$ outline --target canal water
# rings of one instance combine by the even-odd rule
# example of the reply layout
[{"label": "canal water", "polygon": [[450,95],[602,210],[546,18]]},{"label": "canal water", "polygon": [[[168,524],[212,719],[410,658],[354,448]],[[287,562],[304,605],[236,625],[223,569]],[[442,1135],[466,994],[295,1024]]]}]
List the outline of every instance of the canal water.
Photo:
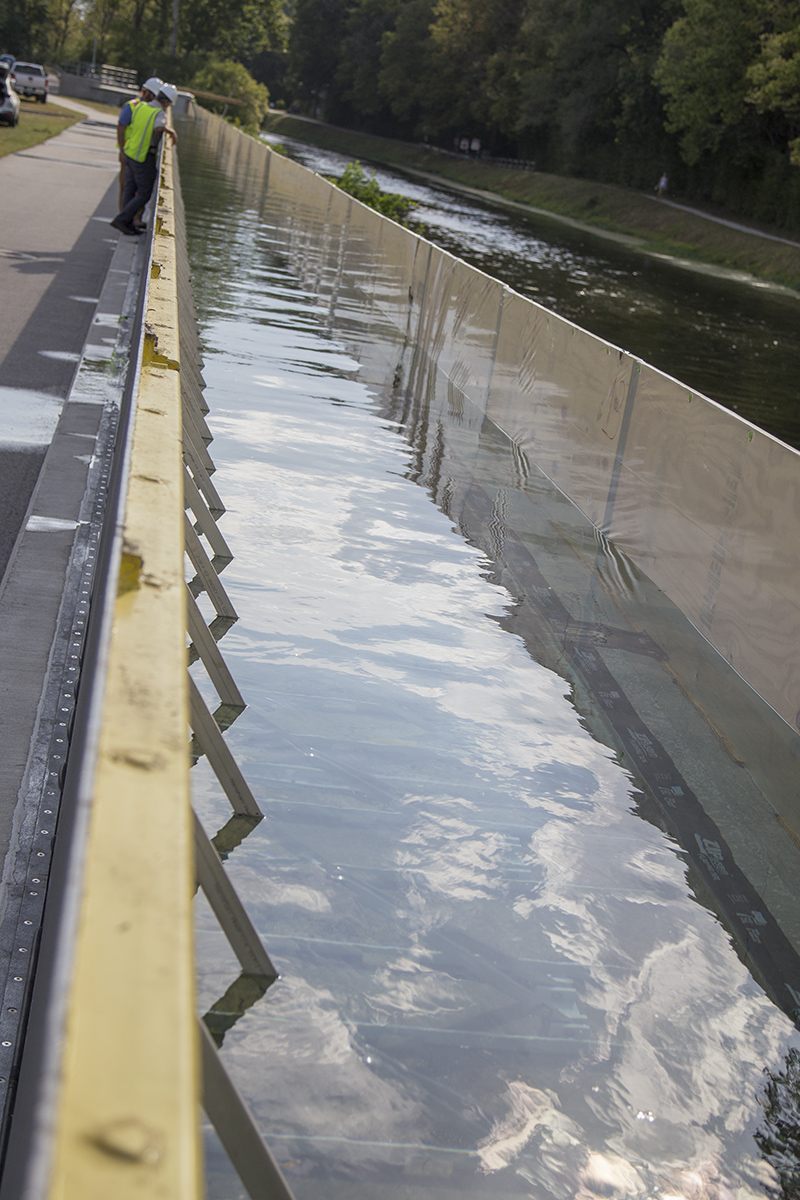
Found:
[{"label": "canal water", "polygon": [[[380,166],[366,164],[385,190],[400,192],[420,204],[411,217],[422,224],[430,240],[562,316],[639,357],[727,407],[798,449],[800,445],[800,295],[784,295],[767,285],[736,282],[651,257],[542,216],[528,216]],[[267,142],[281,142],[290,155],[316,172],[338,176],[350,158],[299,141],[266,134]]]},{"label": "canal water", "polygon": [[[410,395],[381,373],[380,331],[347,281],[324,299],[295,273],[283,230],[245,200],[247,180],[229,178],[184,122],[180,166],[219,490],[228,509],[220,525],[236,557],[222,577],[240,618],[221,645],[249,706],[225,735],[266,815],[254,829],[235,822],[204,760],[193,771],[195,805],[281,975],[266,993],[244,978],[209,909],[198,899],[198,998],[227,1063],[298,1200],[385,1200],[636,1197],[730,1200],[794,1193],[785,1126],[797,1111],[800,1041],[792,1023],[800,934],[796,889],[800,852],[735,751],[675,683],[668,666],[677,645],[700,662],[709,649],[499,431],[481,422],[452,388]],[[630,697],[641,764],[622,753],[577,665],[602,660],[607,695]],[[207,1158],[209,1200],[241,1200],[244,1191],[209,1128]],[[575,655],[541,615],[561,605],[578,631]],[[692,828],[676,826],[669,808],[675,787],[691,797]],[[738,925],[713,888],[722,875],[735,882]],[[523,560],[534,585],[522,596],[508,569]],[[718,688],[738,704],[736,680],[717,662]],[[645,612],[657,612],[658,642],[646,629]]]}]

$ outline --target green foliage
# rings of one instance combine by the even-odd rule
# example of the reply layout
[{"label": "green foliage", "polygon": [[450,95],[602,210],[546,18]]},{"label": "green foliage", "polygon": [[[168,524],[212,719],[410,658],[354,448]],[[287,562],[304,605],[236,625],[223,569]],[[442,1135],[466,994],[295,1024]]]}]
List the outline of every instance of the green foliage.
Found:
[{"label": "green foliage", "polygon": [[142,79],[155,72],[180,86],[211,62],[251,60],[268,49],[280,49],[285,45],[287,22],[280,0],[251,0],[231,5],[228,0],[180,0],[175,55],[170,52],[172,33],[172,0],[0,0],[0,46],[19,57],[56,65],[71,58],[91,60],[96,44],[96,61],[135,69]]},{"label": "green foliage", "polygon": [[370,117],[380,114],[386,103],[379,90],[378,83],[383,35],[393,27],[396,13],[396,0],[363,0],[352,8],[346,17],[335,81],[342,97],[355,113]]},{"label": "green foliage", "polygon": [[726,130],[738,125],[744,118],[748,88],[747,69],[757,49],[762,19],[763,0],[742,0],[734,7],[729,0],[684,0],[684,13],[665,34],[662,52],[655,71],[655,80],[666,98],[667,131],[680,134],[680,145],[684,161],[692,165],[705,153],[720,148]]},{"label": "green foliage", "polygon": [[669,173],[672,196],[707,202],[735,214],[798,229],[800,185],[791,164],[800,162],[800,0],[299,0],[290,45],[305,47],[305,81],[317,70],[314,85],[296,90],[314,114],[333,123],[378,134],[431,141],[448,150],[460,137],[478,137],[491,154],[536,160],[541,169],[651,189],[664,169]]},{"label": "green foliage", "polygon": [[18,58],[30,58],[36,61],[47,60],[51,39],[50,26],[55,23],[48,0],[0,0],[0,52],[11,52]]},{"label": "green foliage", "polygon": [[268,82],[273,95],[329,122],[372,133],[431,141],[449,150],[459,137],[477,137],[491,154],[536,160],[541,169],[651,190],[662,169],[669,173],[671,195],[718,206],[738,215],[796,230],[800,223],[800,0],[241,0],[181,0],[176,53],[171,56],[172,0],[0,0],[0,46],[21,56],[52,64],[70,57],[89,58],[96,38],[98,60],[135,68],[142,78],[155,71],[171,81],[247,100],[245,112],[227,114],[252,129],[259,127],[268,99],[256,81]]},{"label": "green foliage", "polygon": [[320,115],[326,101],[333,91],[340,55],[349,0],[296,0],[295,12],[289,40],[289,62],[296,95],[304,102],[312,115]]},{"label": "green foliage", "polygon": [[[248,131],[255,132],[260,128],[269,107],[269,93],[265,86],[256,82],[241,63],[233,61],[215,61],[211,60],[195,73],[188,87],[244,101],[244,106],[228,106],[228,116]],[[224,102],[201,99],[200,103],[220,114],[225,110]]]},{"label": "green foliage", "polygon": [[786,1057],[784,1070],[780,1072],[765,1071],[768,1080],[761,1101],[764,1112],[764,1125],[755,1133],[755,1139],[763,1156],[776,1172],[781,1185],[780,1200],[794,1200],[800,1193],[800,1054],[796,1048],[790,1048]]},{"label": "green foliage", "polygon": [[436,77],[435,62],[429,32],[433,19],[434,0],[407,0],[399,9],[393,28],[386,30],[381,39],[381,64],[377,83],[382,97],[387,102],[399,128],[417,137],[426,138],[434,132],[433,123],[430,118],[430,80]]},{"label": "green foliage", "polygon": [[747,70],[747,79],[751,87],[746,98],[761,112],[776,111],[782,113],[788,120],[792,139],[789,143],[791,163],[796,166],[800,166],[800,125],[800,23],[781,31],[775,31],[762,35],[760,54]]},{"label": "green foliage", "polygon": [[396,193],[389,193],[382,190],[374,176],[368,177],[359,160],[347,164],[342,174],[333,180],[341,189],[360,201],[402,225],[410,227],[407,217],[418,206],[415,201]]},{"label": "green foliage", "polygon": [[186,53],[201,53],[216,61],[245,60],[264,50],[282,46],[285,40],[286,23],[278,0],[248,0],[233,4],[228,0],[181,0],[179,35],[179,51]]}]

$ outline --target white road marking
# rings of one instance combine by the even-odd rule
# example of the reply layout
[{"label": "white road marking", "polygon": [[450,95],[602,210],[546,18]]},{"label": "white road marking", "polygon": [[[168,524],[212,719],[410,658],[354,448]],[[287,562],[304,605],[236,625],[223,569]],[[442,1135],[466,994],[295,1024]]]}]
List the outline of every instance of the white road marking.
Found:
[{"label": "white road marking", "polygon": [[0,445],[50,445],[64,402],[63,398],[22,388],[0,387]]},{"label": "white road marking", "polygon": [[28,520],[25,527],[27,531],[42,532],[57,532],[73,530],[77,528],[78,522],[74,520],[65,519],[61,518],[31,515]]}]

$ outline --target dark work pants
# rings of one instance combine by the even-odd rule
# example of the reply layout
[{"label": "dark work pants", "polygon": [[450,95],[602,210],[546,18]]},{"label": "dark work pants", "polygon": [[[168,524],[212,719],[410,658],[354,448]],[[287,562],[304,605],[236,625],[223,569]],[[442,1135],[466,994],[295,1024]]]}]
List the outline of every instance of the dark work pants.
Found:
[{"label": "dark work pants", "polygon": [[137,212],[145,206],[151,195],[155,181],[156,173],[156,156],[148,154],[144,162],[139,162],[125,155],[125,182],[123,194],[123,207],[118,215],[118,219],[129,224]]}]

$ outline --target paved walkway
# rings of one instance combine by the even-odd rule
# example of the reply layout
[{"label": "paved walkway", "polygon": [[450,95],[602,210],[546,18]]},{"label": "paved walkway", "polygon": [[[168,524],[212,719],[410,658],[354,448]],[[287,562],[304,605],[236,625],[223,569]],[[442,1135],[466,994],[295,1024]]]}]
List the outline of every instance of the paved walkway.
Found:
[{"label": "paved walkway", "polygon": [[744,233],[785,244],[800,249],[800,242],[774,235],[749,226],[716,216],[702,210],[674,201],[643,193],[646,198],[679,210]]},{"label": "paved walkway", "polygon": [[118,209],[118,157],[114,121],[85,106],[65,99],[62,103],[87,115],[85,119],[51,140],[0,160],[0,191],[6,199],[0,237],[0,288],[3,298],[0,328],[0,727],[4,731],[0,751],[0,985],[14,944],[13,905],[23,893],[25,870],[21,849],[42,786],[43,750],[55,719],[44,696],[52,665],[63,650],[63,601],[68,568],[80,528],[87,525],[85,497],[89,475],[97,472],[100,433],[126,360],[121,340],[128,330],[132,271],[144,258],[143,239],[120,238],[108,223]]},{"label": "paved walkway", "polygon": [[62,405],[68,393],[118,238],[107,224],[117,209],[118,162],[114,122],[86,106],[58,97],[61,104],[84,114],[87,119],[48,141],[0,159],[0,192],[6,199],[0,236],[0,293],[3,297],[0,335],[0,579],[5,568]]}]

